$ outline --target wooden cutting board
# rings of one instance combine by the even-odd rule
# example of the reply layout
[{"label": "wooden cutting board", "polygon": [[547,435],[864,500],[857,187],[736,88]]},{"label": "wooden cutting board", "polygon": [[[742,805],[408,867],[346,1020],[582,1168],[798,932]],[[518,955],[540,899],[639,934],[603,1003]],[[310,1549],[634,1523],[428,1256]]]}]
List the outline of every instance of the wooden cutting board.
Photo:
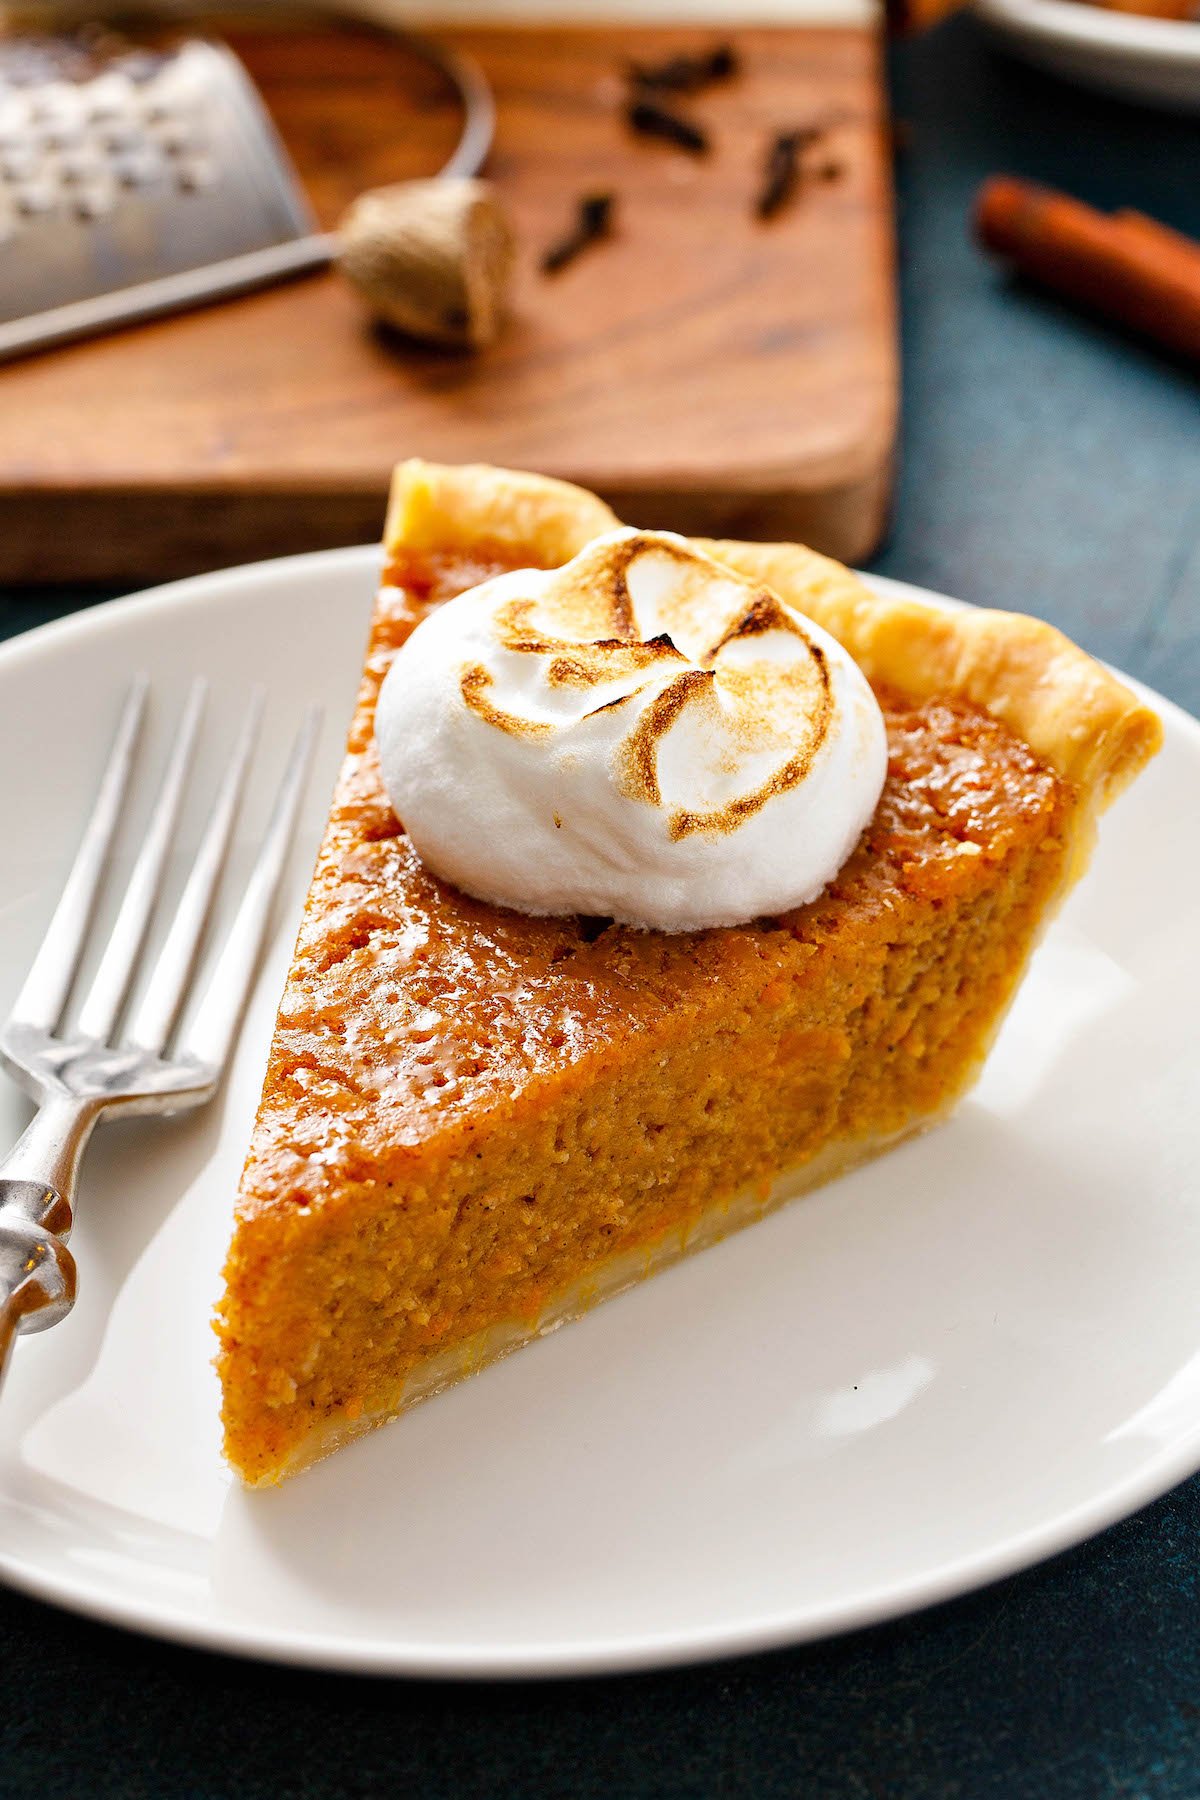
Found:
[{"label": "wooden cutting board", "polygon": [[[697,47],[709,34],[674,29],[470,28],[442,34],[480,60],[496,90],[499,132],[489,171],[509,201],[521,242],[513,319],[500,343],[474,357],[421,349],[368,324],[357,298],[334,272],[0,368],[0,580],[142,582],[232,562],[377,537],[389,471],[399,456],[492,461],[558,474],[598,490],[634,522],[712,533],[799,537],[850,561],[869,554],[885,522],[898,409],[890,172],[878,34],[867,26],[739,30],[742,75],[685,103],[714,138],[704,159],[631,135],[621,118],[623,64]],[[368,31],[228,32],[264,93],[325,225],[362,189],[434,171],[456,140],[458,108],[443,80],[398,43]],[[839,172],[806,184],[797,201],[767,223],[752,214],[767,141],[777,129],[827,123],[820,159]],[[564,231],[580,194],[602,187],[617,194],[617,233],[553,278],[539,273],[539,254]]]}]

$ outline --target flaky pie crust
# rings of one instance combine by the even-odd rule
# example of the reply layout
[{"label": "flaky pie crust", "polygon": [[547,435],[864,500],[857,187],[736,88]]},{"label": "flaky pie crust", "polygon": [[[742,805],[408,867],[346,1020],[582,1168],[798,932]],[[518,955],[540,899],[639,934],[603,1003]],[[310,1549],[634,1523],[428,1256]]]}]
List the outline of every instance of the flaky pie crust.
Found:
[{"label": "flaky pie crust", "polygon": [[[1132,780],[1161,745],[1162,729],[1158,716],[1110,672],[1050,624],[1020,613],[972,608],[956,609],[878,594],[844,566],[800,545],[693,539],[696,548],[755,581],[831,632],[871,679],[918,703],[936,696],[963,698],[1002,721],[1075,788],[1093,816]],[[585,489],[543,476],[482,465],[445,466],[414,459],[397,466],[383,535],[385,551],[495,548],[533,558],[547,568],[566,562],[596,536],[622,523],[605,503]]]}]

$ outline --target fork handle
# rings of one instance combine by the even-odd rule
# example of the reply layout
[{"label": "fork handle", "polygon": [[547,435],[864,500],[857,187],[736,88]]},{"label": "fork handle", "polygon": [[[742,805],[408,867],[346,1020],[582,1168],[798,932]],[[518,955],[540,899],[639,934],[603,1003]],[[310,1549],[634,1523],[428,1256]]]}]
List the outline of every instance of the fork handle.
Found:
[{"label": "fork handle", "polygon": [[95,1102],[57,1094],[44,1102],[10,1153],[0,1163],[0,1381],[16,1333],[44,1329],[65,1317],[74,1302],[76,1286],[75,1262],[65,1243],[73,1223],[74,1194],[80,1157],[102,1108]]}]

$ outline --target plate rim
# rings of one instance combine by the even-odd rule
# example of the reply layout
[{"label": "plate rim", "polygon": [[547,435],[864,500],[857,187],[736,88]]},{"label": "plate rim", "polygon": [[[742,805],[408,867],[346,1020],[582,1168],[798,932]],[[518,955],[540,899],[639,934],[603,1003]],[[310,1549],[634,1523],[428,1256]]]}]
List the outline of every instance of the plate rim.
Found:
[{"label": "plate rim", "polygon": [[1115,11],[1106,7],[1081,4],[1079,0],[974,0],[973,10],[993,25],[1055,45],[1070,45],[1083,49],[1117,53],[1144,62],[1200,69],[1200,24]]},{"label": "plate rim", "polygon": [[[274,1628],[234,1618],[206,1615],[153,1595],[119,1596],[73,1571],[59,1575],[29,1564],[0,1545],[0,1578],[14,1590],[82,1616],[156,1639],[248,1660],[384,1677],[471,1680],[566,1679],[694,1665],[811,1643],[917,1612],[986,1587],[1073,1548],[1145,1506],[1200,1469],[1199,1415],[1191,1426],[1146,1458],[1139,1468],[1047,1520],[922,1574],[799,1613],[794,1609],[760,1614],[731,1626],[711,1625],[647,1636],[552,1640],[505,1649],[461,1643],[431,1645],[420,1640]],[[296,574],[365,575],[381,561],[379,544],[352,546],[261,560],[184,578],[78,610],[0,642],[0,680],[14,665],[146,613],[196,604],[217,589]],[[1138,679],[1117,671],[1192,747],[1200,759],[1200,720]],[[864,581],[880,592],[952,608],[971,604],[895,578],[865,574]]]}]

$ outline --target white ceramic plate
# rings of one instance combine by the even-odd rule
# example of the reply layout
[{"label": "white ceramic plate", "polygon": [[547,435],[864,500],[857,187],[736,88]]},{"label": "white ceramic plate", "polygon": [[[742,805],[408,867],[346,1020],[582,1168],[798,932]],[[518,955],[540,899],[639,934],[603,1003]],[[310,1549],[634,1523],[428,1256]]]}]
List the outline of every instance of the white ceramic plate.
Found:
[{"label": "white ceramic plate", "polygon": [[1184,111],[1200,110],[1200,24],[1137,16],[1071,0],[974,0],[976,13],[1001,34],[1010,48],[1030,61],[1069,80],[1126,99]]},{"label": "white ceramic plate", "polygon": [[[83,1293],[68,1322],[18,1344],[0,1409],[0,1572],[25,1590],[101,1618],[193,1644],[333,1668],[430,1674],[560,1674],[663,1664],[797,1641],[897,1614],[1021,1568],[1117,1519],[1200,1466],[1200,1108],[1200,971],[1195,910],[1200,884],[1200,726],[1165,703],[1166,751],[1110,819],[1093,869],[1044,945],[978,1089],[950,1124],[632,1292],[270,1493],[231,1488],[219,1458],[209,1313],[274,1009],[353,694],[377,557],[356,549],[232,570],[74,616],[0,648],[0,837],[5,859],[0,1005],[7,1008],[68,860],[125,679],[140,666],[154,677],[156,745],[193,670],[213,678],[213,762],[256,674],[270,681],[265,765],[238,851],[244,868],[270,778],[303,703],[322,700],[328,717],[286,908],[225,1098],[207,1117],[102,1130],[87,1163],[76,1249]],[[4,1089],[0,1133],[17,1133],[24,1103]]]}]

